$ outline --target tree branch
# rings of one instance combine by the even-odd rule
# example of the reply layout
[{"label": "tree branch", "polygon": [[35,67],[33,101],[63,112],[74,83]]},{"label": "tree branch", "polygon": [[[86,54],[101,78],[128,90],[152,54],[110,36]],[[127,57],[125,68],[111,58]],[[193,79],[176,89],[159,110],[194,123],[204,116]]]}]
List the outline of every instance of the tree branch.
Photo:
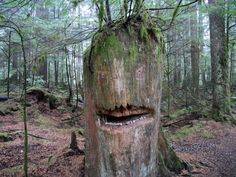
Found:
[{"label": "tree branch", "polygon": [[[169,29],[172,25],[177,15],[177,14],[182,2],[182,0],[180,0],[176,8],[175,9],[170,23],[166,29],[162,29],[162,31],[165,31]],[[197,0],[197,1],[198,1],[199,0]]]},{"label": "tree branch", "polygon": [[[165,10],[176,9],[176,7],[165,7],[161,8],[149,8],[144,10],[147,10],[152,11]],[[199,1],[200,0],[195,0],[189,3],[185,4],[184,4],[178,7],[180,8],[188,6],[193,4]]]},{"label": "tree branch", "polygon": [[234,25],[229,26],[228,31],[230,31],[230,29],[236,26],[236,24],[232,24]]},{"label": "tree branch", "polygon": [[106,0],[105,3],[106,7],[106,11],[108,20],[108,23],[111,22],[111,18],[112,20],[111,16],[110,7],[109,0]]}]

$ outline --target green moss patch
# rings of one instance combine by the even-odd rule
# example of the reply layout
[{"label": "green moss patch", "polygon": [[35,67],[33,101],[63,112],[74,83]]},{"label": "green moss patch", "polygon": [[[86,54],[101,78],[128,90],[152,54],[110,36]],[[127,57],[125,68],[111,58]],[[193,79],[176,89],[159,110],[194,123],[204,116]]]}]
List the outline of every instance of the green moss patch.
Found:
[{"label": "green moss patch", "polygon": [[11,136],[7,133],[0,133],[0,142],[4,142],[11,141],[12,140]]},{"label": "green moss patch", "polygon": [[205,125],[201,122],[199,122],[192,125],[187,125],[180,128],[176,131],[177,132],[172,133],[167,130],[165,130],[165,135],[169,136],[166,138],[171,142],[176,140],[177,139],[183,139],[183,138],[195,135],[205,138],[210,139],[210,138],[214,138],[214,134],[210,131],[206,129]]}]

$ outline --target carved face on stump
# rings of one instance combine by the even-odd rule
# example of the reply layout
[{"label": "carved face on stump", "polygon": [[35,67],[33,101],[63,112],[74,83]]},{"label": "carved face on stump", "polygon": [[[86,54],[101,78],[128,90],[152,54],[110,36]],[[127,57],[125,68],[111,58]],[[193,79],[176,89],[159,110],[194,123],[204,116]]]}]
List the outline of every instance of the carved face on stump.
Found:
[{"label": "carved face on stump", "polygon": [[84,64],[85,86],[86,112],[86,129],[87,134],[86,141],[86,172],[87,176],[96,177],[151,177],[157,176],[157,142],[159,123],[159,111],[161,91],[161,81],[160,66],[162,57],[160,45],[149,36],[150,41],[142,42],[141,38],[130,36],[124,29],[105,36],[99,36],[100,40],[95,43],[87,57]]}]

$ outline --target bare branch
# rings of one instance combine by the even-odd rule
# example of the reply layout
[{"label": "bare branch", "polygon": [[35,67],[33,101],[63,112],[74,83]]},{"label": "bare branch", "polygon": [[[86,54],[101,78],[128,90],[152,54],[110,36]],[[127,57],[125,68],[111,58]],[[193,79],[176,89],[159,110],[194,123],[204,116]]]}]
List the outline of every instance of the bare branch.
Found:
[{"label": "bare branch", "polygon": [[[144,10],[152,11],[165,10],[177,9],[175,8],[177,7],[164,7],[160,8],[149,8]],[[188,6],[193,4],[199,1],[200,0],[195,0],[189,3],[185,4],[184,4],[178,7],[180,8]]]}]

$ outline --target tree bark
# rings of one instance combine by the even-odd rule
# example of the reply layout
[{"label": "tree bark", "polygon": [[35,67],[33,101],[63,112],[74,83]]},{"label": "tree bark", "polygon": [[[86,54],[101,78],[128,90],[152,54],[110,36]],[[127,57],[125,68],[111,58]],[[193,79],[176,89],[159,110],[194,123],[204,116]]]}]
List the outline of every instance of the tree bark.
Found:
[{"label": "tree bark", "polygon": [[209,13],[210,31],[210,36],[211,58],[211,64],[212,70],[211,74],[212,86],[212,92],[213,96],[212,105],[212,109],[213,117],[216,119],[222,119],[222,116],[226,114],[231,116],[230,97],[229,79],[228,64],[228,60],[226,52],[226,47],[225,24],[224,9],[221,7],[218,1],[214,0],[209,0],[210,7],[211,6],[215,6],[215,9]]},{"label": "tree bark", "polygon": [[[44,3],[46,3],[42,0],[39,0],[38,4],[40,5],[36,8],[36,16],[39,18],[44,19],[42,20],[47,20],[49,17],[49,8],[44,7]],[[38,73],[40,76],[43,76],[43,80],[47,82],[47,78],[48,78],[47,74],[48,68],[47,54],[43,54],[45,58],[42,63],[38,63],[40,64],[39,68]],[[48,40],[47,37],[43,37],[43,42],[47,43]]]},{"label": "tree bark", "polygon": [[106,7],[106,11],[107,15],[108,23],[111,22],[112,18],[111,17],[110,7],[109,0],[106,0],[105,3]]},{"label": "tree bark", "polygon": [[199,92],[199,47],[198,34],[198,30],[197,13],[197,4],[196,4],[192,6],[192,11],[190,17],[190,24],[191,42],[191,64],[192,78],[192,82],[191,86],[192,90],[192,96],[193,94],[194,98],[198,98]]},{"label": "tree bark", "polygon": [[58,63],[57,59],[54,58],[54,73],[55,85],[57,88],[58,84],[58,73],[59,61]]},{"label": "tree bark", "polygon": [[[204,37],[203,39],[204,32],[203,21],[203,14],[201,8],[202,10],[202,0],[199,0],[198,5],[198,13],[199,11],[198,18],[198,34],[199,38],[198,36],[199,42],[199,63],[200,61],[204,63],[204,64],[200,66],[201,72],[201,78],[203,86],[205,86],[206,80],[206,59],[201,56],[203,56]],[[204,61],[202,60],[204,59]]]},{"label": "tree bark", "polygon": [[42,63],[41,62],[38,70],[38,73],[41,77],[42,75],[42,79],[46,82],[47,82],[47,76],[48,78],[47,74],[48,68],[47,57],[45,54],[44,58],[45,57],[44,61]]},{"label": "tree bark", "polygon": [[50,90],[51,84],[50,80],[51,76],[50,63],[51,63],[49,60],[48,64],[47,77],[47,86]]},{"label": "tree bark", "polygon": [[73,95],[72,91],[70,75],[69,63],[67,62],[69,62],[68,59],[69,57],[68,50],[65,46],[65,50],[66,64],[66,72],[67,80],[68,94],[67,103],[70,104],[71,104],[72,99]]},{"label": "tree bark", "polygon": [[18,45],[14,44],[12,44],[12,47],[13,49],[11,53],[12,53],[12,69],[16,71],[12,76],[12,80],[16,85],[18,82],[18,74],[19,76],[18,71],[18,62],[19,56]]},{"label": "tree bark", "polygon": [[8,43],[9,41],[8,48],[8,67],[7,82],[7,96],[9,99],[10,89],[10,69],[11,55],[11,30],[9,33],[9,39]]}]

